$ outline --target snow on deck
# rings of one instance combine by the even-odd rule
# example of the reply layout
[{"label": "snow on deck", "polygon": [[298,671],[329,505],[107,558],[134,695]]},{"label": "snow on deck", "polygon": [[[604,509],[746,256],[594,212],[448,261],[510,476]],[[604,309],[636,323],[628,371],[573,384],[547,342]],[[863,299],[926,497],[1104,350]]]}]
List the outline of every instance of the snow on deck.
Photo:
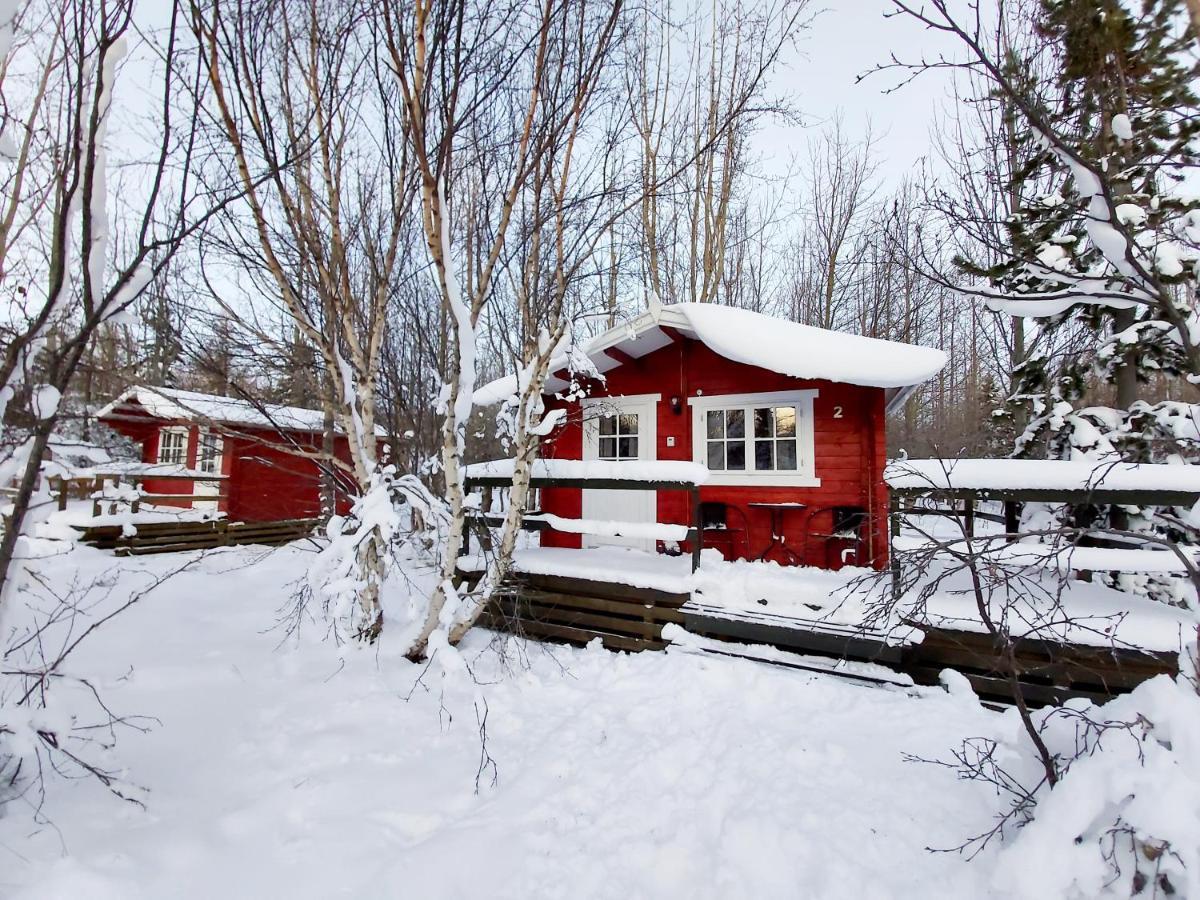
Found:
[{"label": "snow on deck", "polygon": [[890,488],[984,490],[1091,490],[1098,489],[1127,491],[1152,490],[1200,492],[1200,466],[1113,462],[1003,459],[923,459],[891,460],[885,469],[884,478]]},{"label": "snow on deck", "polygon": [[[976,633],[985,631],[963,572],[950,577],[919,610],[913,596],[905,598],[893,618],[879,620],[872,609],[891,586],[889,574],[851,566],[836,572],[810,567],[786,567],[773,562],[725,561],[716,550],[703,551],[699,570],[693,575],[689,557],[657,554],[633,548],[613,546],[581,550],[545,547],[522,548],[514,553],[514,570],[528,574],[575,578],[679,594],[689,593],[710,612],[713,608],[769,614],[790,619],[799,627],[844,626],[885,633],[902,642],[914,638],[904,619],[935,627]],[[1059,603],[1019,601],[1011,603],[1006,624],[1015,635],[1099,647],[1137,648],[1155,652],[1177,652],[1186,641],[1194,639],[1195,619],[1190,612],[1093,583],[1068,581]],[[1052,596],[1057,573],[1046,573],[1043,597]],[[476,558],[463,561],[465,571],[482,567],[482,560]],[[1004,599],[997,596],[993,617],[1000,618]]]}]

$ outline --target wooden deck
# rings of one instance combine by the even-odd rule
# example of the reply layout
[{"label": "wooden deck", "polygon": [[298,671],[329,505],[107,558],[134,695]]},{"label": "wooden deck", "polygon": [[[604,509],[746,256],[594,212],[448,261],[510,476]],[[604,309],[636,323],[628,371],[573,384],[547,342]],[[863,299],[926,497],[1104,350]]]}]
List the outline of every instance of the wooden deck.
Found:
[{"label": "wooden deck", "polygon": [[111,550],[117,555],[136,555],[171,552],[250,544],[279,545],[310,536],[319,523],[319,519],[300,519],[255,523],[232,523],[222,520],[144,523],[135,525],[135,533],[127,536],[122,525],[76,526],[81,532],[81,542],[98,548]]},{"label": "wooden deck", "polygon": [[[935,685],[942,670],[951,667],[965,676],[982,699],[1010,701],[1012,667],[999,657],[986,634],[920,626],[924,639],[904,641],[880,632],[772,613],[716,607],[684,593],[670,593],[612,583],[566,577],[522,574],[497,595],[480,624],[538,639],[583,644],[599,638],[607,649],[626,651],[661,650],[669,643],[663,636],[663,625],[675,624],[717,646],[717,642],[730,647],[729,655],[753,655],[738,651],[737,646],[758,645],[811,657],[881,664],[919,684]],[[1153,676],[1177,672],[1177,655],[1118,648],[1060,644],[1030,639],[1019,642],[1014,669],[1028,703],[1035,705],[1055,704],[1077,696],[1099,701],[1130,690]]]}]

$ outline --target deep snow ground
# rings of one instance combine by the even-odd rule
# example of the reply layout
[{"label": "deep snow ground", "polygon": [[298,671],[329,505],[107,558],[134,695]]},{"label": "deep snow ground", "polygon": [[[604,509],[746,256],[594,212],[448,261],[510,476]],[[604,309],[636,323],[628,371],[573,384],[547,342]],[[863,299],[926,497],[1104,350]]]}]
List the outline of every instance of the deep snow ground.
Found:
[{"label": "deep snow ground", "polygon": [[[953,846],[989,823],[995,799],[942,768],[904,761],[904,754],[942,756],[965,736],[995,733],[1000,717],[937,690],[906,694],[753,663],[674,652],[624,655],[505,641],[480,630],[464,646],[479,685],[387,657],[387,651],[352,651],[343,663],[314,627],[298,645],[280,648],[275,614],[310,557],[300,549],[234,548],[211,553],[110,624],[80,653],[73,668],[97,675],[119,712],[155,716],[163,723],[147,734],[124,733],[117,751],[132,780],[148,788],[145,811],[115,799],[93,782],[53,783],[41,826],[19,805],[0,818],[0,896],[31,898],[455,897],[690,898],[973,898],[990,896],[991,854],[969,863],[953,853],[928,853],[925,847]],[[181,555],[123,560],[81,548],[56,564],[55,579],[119,570],[121,587],[180,564]],[[481,748],[476,706],[486,703],[487,748],[497,767],[497,783],[487,771],[475,791]]]}]

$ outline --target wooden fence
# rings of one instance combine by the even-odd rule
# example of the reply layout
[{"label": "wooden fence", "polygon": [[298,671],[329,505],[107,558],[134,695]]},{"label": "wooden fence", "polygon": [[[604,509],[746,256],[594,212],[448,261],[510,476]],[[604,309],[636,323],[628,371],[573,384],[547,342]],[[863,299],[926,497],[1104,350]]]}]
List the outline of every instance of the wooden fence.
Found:
[{"label": "wooden fence", "polygon": [[631,651],[665,648],[661,630],[666,623],[683,624],[684,616],[680,608],[688,601],[689,595],[629,587],[625,585],[554,576],[521,575],[495,595],[480,624],[531,637],[585,644],[598,637],[607,649]]},{"label": "wooden fence", "polygon": [[150,523],[134,525],[132,534],[125,534],[125,526],[117,525],[91,526],[82,527],[81,541],[97,548],[112,550],[117,555],[135,555],[183,551],[250,544],[279,545],[310,536],[321,521],[315,518],[253,523],[232,523],[225,520]]}]

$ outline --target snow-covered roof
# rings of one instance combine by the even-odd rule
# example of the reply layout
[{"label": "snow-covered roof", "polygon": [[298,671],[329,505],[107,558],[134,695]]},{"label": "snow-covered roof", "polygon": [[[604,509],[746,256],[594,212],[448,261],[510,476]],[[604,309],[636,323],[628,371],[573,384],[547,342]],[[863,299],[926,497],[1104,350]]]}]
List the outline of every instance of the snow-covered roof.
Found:
[{"label": "snow-covered roof", "polygon": [[[318,433],[323,430],[324,415],[321,410],[273,404],[256,405],[248,400],[163,387],[134,386],[127,390],[97,413],[99,419],[116,415],[125,404],[135,403],[153,417],[174,420],[191,420],[216,424]],[[386,431],[377,425],[375,431],[377,437],[386,437]]]},{"label": "snow-covered roof", "polygon": [[892,460],[885,469],[884,479],[891,488],[981,490],[1079,490],[1200,492],[1200,466],[1114,462],[1004,459],[964,459],[922,459]]},{"label": "snow-covered roof", "polygon": [[[947,355],[941,350],[822,329],[734,307],[715,304],[682,303],[650,310],[591,339],[582,349],[600,375],[621,365],[621,357],[640,358],[671,344],[673,338],[667,329],[697,340],[727,359],[797,378],[818,379],[894,390],[893,396],[932,377],[946,365]],[[517,382],[513,375],[486,384],[475,393],[475,402],[484,406],[514,394]],[[553,374],[568,364],[565,355],[553,361],[545,392],[554,393],[569,385]]]}]

